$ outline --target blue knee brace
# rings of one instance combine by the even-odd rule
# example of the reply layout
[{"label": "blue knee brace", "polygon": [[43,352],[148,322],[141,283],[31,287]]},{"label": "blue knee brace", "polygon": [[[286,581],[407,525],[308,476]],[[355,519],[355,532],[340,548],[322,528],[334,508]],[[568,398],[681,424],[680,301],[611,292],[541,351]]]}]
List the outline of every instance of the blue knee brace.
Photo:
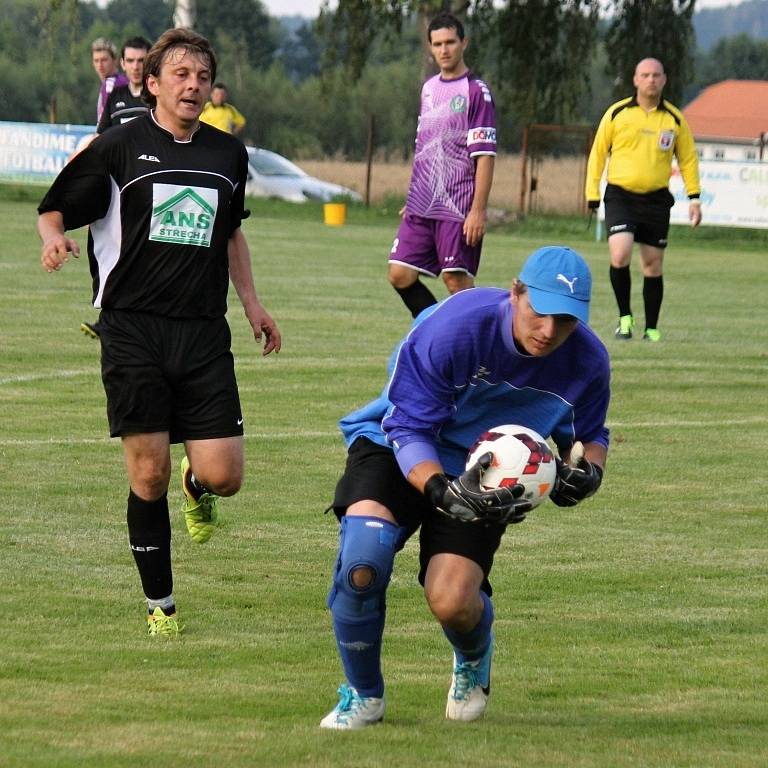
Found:
[{"label": "blue knee brace", "polygon": [[[363,516],[344,516],[341,521],[339,554],[336,562],[333,581],[327,603],[335,619],[354,624],[367,622],[380,616],[384,611],[385,594],[391,575],[395,554],[403,544],[406,529],[379,518]],[[359,587],[353,583],[353,573],[360,568],[368,568],[371,573],[371,579],[367,586]]]}]

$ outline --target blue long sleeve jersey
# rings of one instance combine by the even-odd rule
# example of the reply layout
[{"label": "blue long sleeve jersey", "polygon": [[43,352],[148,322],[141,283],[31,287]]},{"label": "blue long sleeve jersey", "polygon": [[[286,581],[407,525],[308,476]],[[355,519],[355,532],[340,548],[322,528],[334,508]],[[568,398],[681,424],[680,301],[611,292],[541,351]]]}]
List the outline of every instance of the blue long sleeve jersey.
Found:
[{"label": "blue long sleeve jersey", "polygon": [[607,350],[591,329],[581,323],[561,346],[545,357],[532,357],[520,352],[513,341],[512,326],[514,311],[509,291],[496,288],[475,288],[459,292],[420,314],[389,360],[389,381],[378,398],[341,419],[339,425],[348,447],[361,435],[378,444],[392,447],[405,477],[416,464],[429,459],[439,461],[447,474],[457,476],[464,471],[467,452],[482,432],[503,424],[521,424],[551,438],[562,453],[577,440],[608,445],[609,434],[605,422],[610,394],[610,374]]}]

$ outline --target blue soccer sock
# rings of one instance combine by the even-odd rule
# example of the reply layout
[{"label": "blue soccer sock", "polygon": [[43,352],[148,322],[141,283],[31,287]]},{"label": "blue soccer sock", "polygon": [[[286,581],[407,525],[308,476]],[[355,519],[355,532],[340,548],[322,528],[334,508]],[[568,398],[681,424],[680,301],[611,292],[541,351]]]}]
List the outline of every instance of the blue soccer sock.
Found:
[{"label": "blue soccer sock", "polygon": [[382,698],[384,691],[384,682],[381,670],[381,648],[385,619],[383,610],[379,615],[363,624],[356,624],[334,618],[333,625],[339,653],[347,680],[360,696]]},{"label": "blue soccer sock", "polygon": [[471,631],[464,633],[453,630],[447,627],[443,627],[444,634],[452,645],[459,663],[480,659],[486,652],[491,641],[491,629],[494,618],[493,605],[488,595],[481,591],[480,595],[483,602],[483,610],[479,622]]}]

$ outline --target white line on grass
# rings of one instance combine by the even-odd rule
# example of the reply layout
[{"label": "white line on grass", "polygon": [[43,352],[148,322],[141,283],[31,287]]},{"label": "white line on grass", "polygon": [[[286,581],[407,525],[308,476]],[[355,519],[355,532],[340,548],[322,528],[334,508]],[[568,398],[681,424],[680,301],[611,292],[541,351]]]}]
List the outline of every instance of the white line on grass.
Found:
[{"label": "white line on grass", "polygon": [[71,378],[84,375],[92,375],[95,369],[88,369],[50,372],[34,374],[24,374],[8,377],[0,378],[0,385],[22,383],[34,381],[40,381],[63,378]]},{"label": "white line on grass", "polygon": [[[0,447],[24,447],[50,445],[69,445],[108,444],[118,440],[106,437],[88,437],[76,438],[17,439],[0,439]],[[611,422],[607,425],[612,429],[619,428],[689,428],[695,429],[712,427],[713,421],[694,421],[670,420],[654,422]],[[245,440],[294,439],[329,438],[340,438],[340,433],[336,430],[323,431],[312,431],[280,432],[265,433],[261,432],[245,434]],[[757,416],[747,419],[719,420],[715,423],[719,426],[736,426],[764,424],[768,423],[768,417]]]}]

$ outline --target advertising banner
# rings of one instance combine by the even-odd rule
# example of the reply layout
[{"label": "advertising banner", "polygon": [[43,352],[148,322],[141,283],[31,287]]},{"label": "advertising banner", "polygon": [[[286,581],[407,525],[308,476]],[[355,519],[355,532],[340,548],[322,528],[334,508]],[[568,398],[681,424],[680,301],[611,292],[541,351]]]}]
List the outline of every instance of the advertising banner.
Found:
[{"label": "advertising banner", "polygon": [[69,159],[86,145],[95,135],[95,126],[81,125],[64,125],[0,121],[0,182],[31,183],[50,184]]},{"label": "advertising banner", "polygon": [[[702,161],[699,166],[702,208],[702,224],[707,225],[758,228],[768,228],[768,163],[745,163],[725,161]],[[676,200],[671,212],[671,224],[688,224],[688,200],[681,176],[675,165],[670,183],[670,189]]]}]

